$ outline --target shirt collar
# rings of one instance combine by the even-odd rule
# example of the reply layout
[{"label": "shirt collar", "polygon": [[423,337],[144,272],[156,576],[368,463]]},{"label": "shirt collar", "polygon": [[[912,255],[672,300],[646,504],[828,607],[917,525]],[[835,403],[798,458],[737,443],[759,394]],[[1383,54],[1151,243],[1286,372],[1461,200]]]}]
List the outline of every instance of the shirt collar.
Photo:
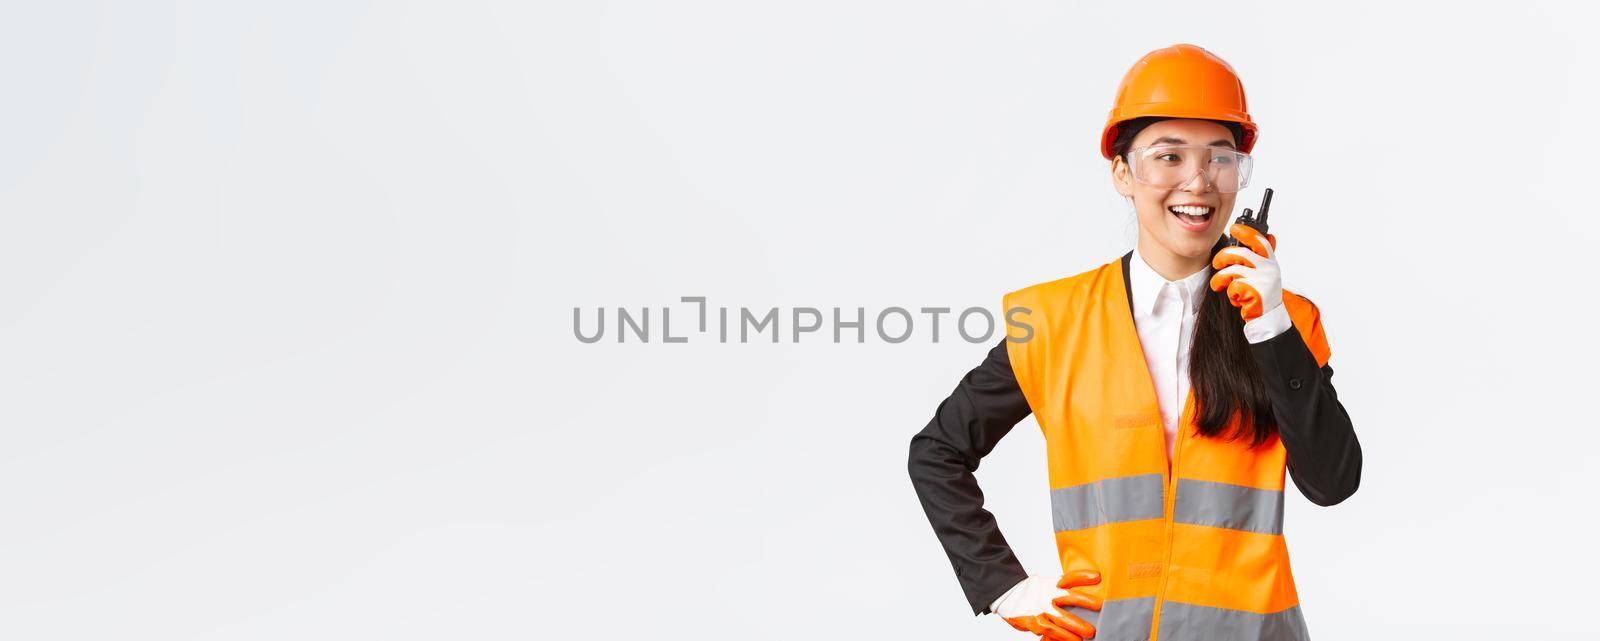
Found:
[{"label": "shirt collar", "polygon": [[1187,291],[1189,295],[1189,313],[1195,313],[1202,301],[1211,269],[1209,265],[1194,273],[1177,281],[1168,281],[1147,264],[1139,252],[1136,244],[1130,262],[1130,284],[1134,310],[1141,315],[1152,315],[1162,290],[1166,286],[1180,287],[1179,292]]}]

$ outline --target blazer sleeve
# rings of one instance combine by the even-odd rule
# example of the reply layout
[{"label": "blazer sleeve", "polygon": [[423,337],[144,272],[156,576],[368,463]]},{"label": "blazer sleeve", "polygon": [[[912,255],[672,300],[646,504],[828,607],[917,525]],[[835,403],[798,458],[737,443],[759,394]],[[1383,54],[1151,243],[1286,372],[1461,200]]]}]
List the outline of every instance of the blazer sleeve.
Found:
[{"label": "blazer sleeve", "polygon": [[[1302,331],[1286,331],[1268,340],[1250,345],[1253,356],[1260,368],[1271,399],[1281,441],[1286,451],[1288,469],[1294,483],[1310,501],[1323,507],[1338,504],[1355,493],[1359,485],[1362,465],[1362,452],[1349,415],[1338,398],[1332,382],[1333,368],[1326,364],[1328,350],[1319,319],[1313,306],[1309,317],[1294,322],[1310,324],[1309,328],[1295,328]],[[1315,352],[1307,343],[1307,336],[1318,346]]]},{"label": "blazer sleeve", "polygon": [[937,537],[943,547],[975,615],[985,614],[994,600],[1028,576],[1025,569],[1004,538],[993,515],[983,507],[984,497],[974,475],[979,463],[1016,424],[1031,413],[1011,367],[1004,338],[978,366],[970,370],[938,408],[929,423],[910,440],[908,468],[913,487]]}]

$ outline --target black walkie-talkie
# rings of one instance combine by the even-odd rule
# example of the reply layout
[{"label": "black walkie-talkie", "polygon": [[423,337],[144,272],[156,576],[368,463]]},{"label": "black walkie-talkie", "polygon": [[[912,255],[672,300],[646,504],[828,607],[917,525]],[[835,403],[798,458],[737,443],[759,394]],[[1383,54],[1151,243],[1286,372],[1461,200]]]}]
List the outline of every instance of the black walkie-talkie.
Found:
[{"label": "black walkie-talkie", "polygon": [[[1272,188],[1266,188],[1264,194],[1263,200],[1259,208],[1259,212],[1252,217],[1252,209],[1244,208],[1242,215],[1236,219],[1235,223],[1242,224],[1257,230],[1264,238],[1268,231],[1268,212],[1273,192]],[[1243,244],[1230,235],[1227,246],[1239,246]]]}]

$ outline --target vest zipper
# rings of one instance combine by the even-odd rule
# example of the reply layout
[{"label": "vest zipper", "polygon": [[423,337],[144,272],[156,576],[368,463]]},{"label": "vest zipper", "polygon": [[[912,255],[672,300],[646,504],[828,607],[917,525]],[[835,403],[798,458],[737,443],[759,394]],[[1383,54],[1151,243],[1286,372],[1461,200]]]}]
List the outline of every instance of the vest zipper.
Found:
[{"label": "vest zipper", "polygon": [[1156,597],[1149,641],[1157,641],[1159,636],[1159,626],[1166,588],[1170,578],[1176,492],[1179,466],[1187,433],[1193,397],[1192,392],[1186,396],[1186,403],[1180,415],[1177,437],[1174,443],[1172,458],[1167,477],[1167,488],[1164,499],[1164,522],[1165,534],[1161,567],[1161,576]]}]

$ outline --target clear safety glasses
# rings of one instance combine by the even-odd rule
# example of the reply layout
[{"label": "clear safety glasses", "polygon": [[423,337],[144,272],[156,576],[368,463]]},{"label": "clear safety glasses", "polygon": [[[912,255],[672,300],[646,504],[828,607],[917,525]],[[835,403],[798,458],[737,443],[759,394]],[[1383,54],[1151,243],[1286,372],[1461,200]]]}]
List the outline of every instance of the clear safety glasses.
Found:
[{"label": "clear safety glasses", "polygon": [[[1199,145],[1155,145],[1131,149],[1126,156],[1135,180],[1158,188],[1174,189],[1186,186],[1201,174],[1218,192],[1235,193],[1247,187],[1253,163],[1252,156],[1228,148]],[[1196,187],[1204,191],[1205,186],[1201,184]]]}]

